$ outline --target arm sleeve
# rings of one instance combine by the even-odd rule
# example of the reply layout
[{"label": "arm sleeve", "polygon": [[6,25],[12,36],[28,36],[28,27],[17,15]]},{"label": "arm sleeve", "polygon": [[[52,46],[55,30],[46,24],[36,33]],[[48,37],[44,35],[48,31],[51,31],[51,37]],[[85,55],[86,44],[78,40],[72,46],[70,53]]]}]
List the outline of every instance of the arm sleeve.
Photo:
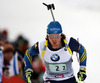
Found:
[{"label": "arm sleeve", "polygon": [[80,63],[79,62],[80,66],[81,67],[86,67],[86,64],[87,56],[85,47],[80,44],[77,40],[71,37],[70,39],[69,46],[73,53],[73,51],[75,51],[79,53],[79,57]]},{"label": "arm sleeve", "polygon": [[86,50],[84,46],[80,45],[80,47],[78,51],[79,55],[80,65],[80,67],[86,67],[86,65],[87,55]]},{"label": "arm sleeve", "polygon": [[32,68],[31,65],[32,60],[32,56],[38,55],[39,54],[38,45],[38,41],[37,43],[33,45],[33,46],[26,50],[24,57],[24,63],[25,65],[24,70],[29,69],[27,68]]}]

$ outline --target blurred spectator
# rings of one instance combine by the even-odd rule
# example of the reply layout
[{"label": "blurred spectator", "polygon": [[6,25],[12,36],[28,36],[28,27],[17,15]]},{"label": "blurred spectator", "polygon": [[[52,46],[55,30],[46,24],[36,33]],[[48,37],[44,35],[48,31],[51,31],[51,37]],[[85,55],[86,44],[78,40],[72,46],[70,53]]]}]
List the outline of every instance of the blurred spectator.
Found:
[{"label": "blurred spectator", "polygon": [[23,62],[24,62],[22,57],[19,53],[18,55],[18,62],[19,74],[17,76],[21,78],[23,78]]},{"label": "blurred spectator", "polygon": [[38,55],[33,57],[35,58],[32,60],[33,73],[32,74],[32,83],[43,83],[43,78],[42,80],[43,74],[45,71],[45,67],[42,61]]},{"label": "blurred spectator", "polygon": [[24,80],[16,76],[13,76],[8,79],[3,76],[3,83],[26,83]]},{"label": "blurred spectator", "polygon": [[22,73],[22,58],[18,53],[17,51],[16,53],[14,47],[10,44],[8,44],[4,46],[3,53],[4,58],[3,67],[3,83],[14,83],[12,82],[17,83],[17,82],[21,83],[25,83],[25,82],[22,78],[23,74]]},{"label": "blurred spectator", "polygon": [[4,36],[4,41],[7,41],[8,39],[8,32],[5,28],[2,32],[2,33]]},{"label": "blurred spectator", "polygon": [[[23,62],[24,58],[23,60],[25,52],[29,47],[29,43],[28,40],[21,35],[19,35],[17,39],[11,44],[10,42],[9,44],[8,37],[8,31],[6,30],[2,30],[0,33],[0,48],[2,45],[3,49],[3,54],[4,58],[3,65],[3,83],[9,83],[9,81],[10,79],[10,82],[11,83],[11,76],[12,77],[16,75],[17,77],[14,78],[20,77],[21,79],[23,76],[23,70],[24,66],[23,64],[24,60]],[[45,70],[45,67],[42,61],[38,56],[38,54],[32,62],[32,65],[34,69],[33,68],[34,72],[32,76],[32,82],[35,83],[42,83],[43,81],[42,76],[43,78],[43,74]],[[14,83],[14,80],[13,81]]]},{"label": "blurred spectator", "polygon": [[3,65],[3,58],[2,47],[0,45],[0,83],[2,83],[2,77]]},{"label": "blurred spectator", "polygon": [[18,37],[13,44],[16,49],[22,56],[23,58],[26,50],[27,49],[29,48],[29,43],[27,39],[26,39],[21,35],[19,36]]},{"label": "blurred spectator", "polygon": [[24,54],[26,50],[29,46],[28,40],[23,37],[22,35],[18,36],[18,38],[14,41],[15,42],[11,44],[8,40],[8,31],[6,29],[2,29],[4,30],[0,31],[0,49],[2,49],[4,58],[3,65],[3,79],[4,77],[3,83],[4,83],[5,78],[6,78],[6,82],[8,83],[8,81],[11,77],[16,75],[18,77],[22,78],[23,76],[23,66],[24,68],[23,63],[24,61],[23,60]]},{"label": "blurred spectator", "polygon": [[3,48],[5,44],[4,42],[0,40],[0,50],[3,50]]},{"label": "blurred spectator", "polygon": [[8,31],[5,29],[1,31],[0,34],[0,49],[3,49],[4,46],[9,43],[8,38]]},{"label": "blurred spectator", "polygon": [[10,62],[14,55],[14,47],[10,44],[6,45],[5,45],[3,50],[4,60],[3,65],[3,69],[4,77],[5,75],[8,79],[9,75],[9,70]]},{"label": "blurred spectator", "polygon": [[17,39],[13,42],[14,48],[15,46],[15,51],[18,52],[18,56],[19,54],[18,58],[18,62],[19,66],[18,64],[19,68],[19,75],[18,76],[22,78],[24,76],[22,76],[24,72],[23,69],[24,71],[24,63],[23,59],[24,61],[24,56],[26,49],[30,48],[29,47],[29,43],[27,39],[26,39],[21,35],[19,35]]},{"label": "blurred spectator", "polygon": [[8,43],[8,31],[5,29],[1,31],[0,34],[0,41],[2,41],[6,43],[7,41]]}]

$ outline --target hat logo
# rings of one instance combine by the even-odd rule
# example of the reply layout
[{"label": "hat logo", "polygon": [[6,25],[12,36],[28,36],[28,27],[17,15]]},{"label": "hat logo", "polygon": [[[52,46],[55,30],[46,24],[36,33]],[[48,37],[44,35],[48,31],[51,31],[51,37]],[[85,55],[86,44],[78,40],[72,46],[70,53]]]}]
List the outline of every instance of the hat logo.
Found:
[{"label": "hat logo", "polygon": [[61,29],[57,28],[51,28],[50,30],[53,31],[57,31]]}]

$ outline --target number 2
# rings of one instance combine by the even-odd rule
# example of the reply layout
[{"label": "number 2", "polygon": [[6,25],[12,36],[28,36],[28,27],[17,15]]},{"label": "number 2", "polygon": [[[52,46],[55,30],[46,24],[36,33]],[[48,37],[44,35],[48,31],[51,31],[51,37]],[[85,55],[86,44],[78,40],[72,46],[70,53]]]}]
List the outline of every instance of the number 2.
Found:
[{"label": "number 2", "polygon": [[59,71],[59,66],[54,66],[56,67],[56,71]]}]

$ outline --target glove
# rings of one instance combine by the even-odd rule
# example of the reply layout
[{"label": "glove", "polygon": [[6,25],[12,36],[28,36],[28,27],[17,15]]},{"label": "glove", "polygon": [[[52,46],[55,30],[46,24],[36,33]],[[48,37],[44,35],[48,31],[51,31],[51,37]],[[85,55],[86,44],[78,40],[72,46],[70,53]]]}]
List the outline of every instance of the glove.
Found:
[{"label": "glove", "polygon": [[85,80],[87,76],[86,75],[86,71],[82,70],[80,70],[77,75],[77,76],[80,81],[84,81]]},{"label": "glove", "polygon": [[25,75],[28,80],[28,77],[32,77],[31,76],[33,72],[34,71],[30,68],[29,68],[25,70]]}]

